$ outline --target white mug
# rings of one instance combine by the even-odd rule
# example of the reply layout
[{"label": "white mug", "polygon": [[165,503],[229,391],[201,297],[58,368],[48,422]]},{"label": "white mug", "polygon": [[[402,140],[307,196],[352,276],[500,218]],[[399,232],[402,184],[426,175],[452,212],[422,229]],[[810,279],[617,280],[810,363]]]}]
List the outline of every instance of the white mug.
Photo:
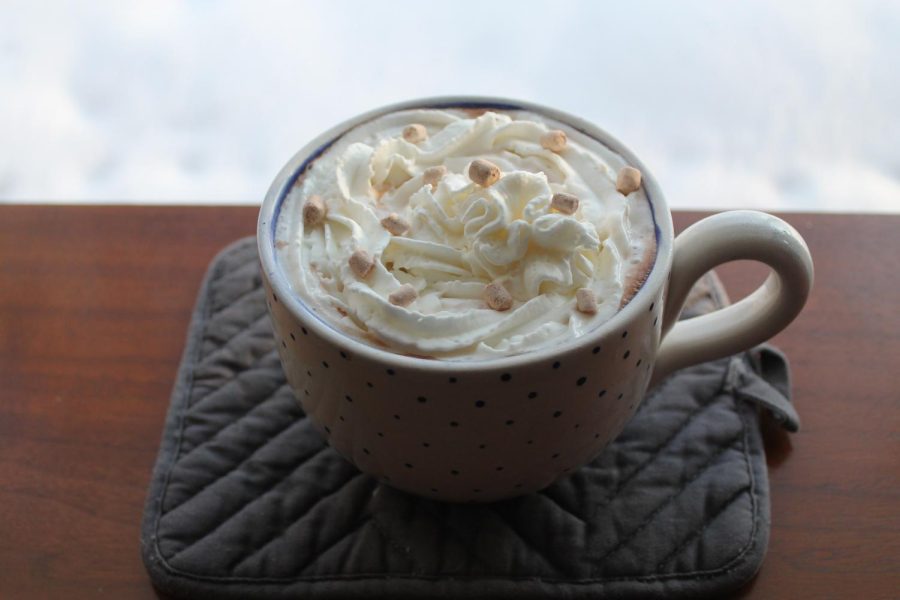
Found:
[{"label": "white mug", "polygon": [[[498,98],[450,97],[409,101],[375,110],[337,125],[302,148],[278,174],[261,207],[257,235],[264,285],[284,371],[304,409],[334,449],[362,470],[397,488],[428,497],[451,501],[491,501],[537,491],[594,458],[619,434],[640,403],[649,385],[679,368],[743,351],[770,338],[790,323],[803,308],[813,282],[813,265],[807,246],[796,230],[776,217],[753,211],[724,212],[698,222],[675,239],[670,211],[652,174],[630,150],[603,130],[579,118],[535,104]],[[402,109],[451,107],[527,110],[567,124],[605,145],[643,173],[643,188],[653,210],[657,240],[656,259],[642,287],[616,315],[592,331],[556,347],[513,356],[461,362],[412,357],[365,344],[323,321],[294,294],[276,259],[274,229],[283,200],[302,171],[342,134],[370,119]],[[703,273],[724,262],[745,259],[763,262],[772,270],[762,287],[735,304],[703,316],[675,323],[689,290]]]}]

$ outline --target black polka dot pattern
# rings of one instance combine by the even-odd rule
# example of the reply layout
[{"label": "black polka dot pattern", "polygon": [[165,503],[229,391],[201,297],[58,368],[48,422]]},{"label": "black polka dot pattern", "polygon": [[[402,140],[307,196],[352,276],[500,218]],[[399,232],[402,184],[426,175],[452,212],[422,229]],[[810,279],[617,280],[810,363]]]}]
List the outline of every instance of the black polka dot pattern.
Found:
[{"label": "black polka dot pattern", "polygon": [[[534,487],[533,473],[519,472],[518,462],[505,462],[516,452],[523,452],[545,479],[576,471],[587,448],[599,449],[615,436],[624,414],[638,410],[640,391],[652,371],[652,357],[645,344],[662,318],[654,304],[626,329],[616,328],[601,340],[559,352],[556,356],[529,366],[510,366],[505,370],[455,369],[423,377],[422,371],[396,361],[397,367],[375,366],[349,349],[323,345],[319,339],[299,340],[310,331],[296,322],[277,326],[276,344],[305,358],[309,368],[297,369],[303,406],[313,414],[327,415],[327,425],[318,420],[326,442],[367,470],[377,467],[379,480],[403,486],[421,486],[419,492],[439,497],[452,491],[443,483],[455,478],[452,494],[459,502],[493,498]],[[333,394],[330,409],[318,411],[310,400]]]}]

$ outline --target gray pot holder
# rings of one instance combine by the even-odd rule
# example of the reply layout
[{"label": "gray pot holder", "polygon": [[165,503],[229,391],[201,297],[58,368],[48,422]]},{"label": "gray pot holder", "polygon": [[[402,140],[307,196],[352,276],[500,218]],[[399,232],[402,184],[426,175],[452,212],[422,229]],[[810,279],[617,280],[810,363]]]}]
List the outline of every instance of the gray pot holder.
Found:
[{"label": "gray pot holder", "polygon": [[[758,425],[759,412],[774,415],[790,432],[798,428],[798,418],[789,401],[788,367],[784,357],[771,347],[682,370],[651,391],[623,433],[593,462],[539,493],[487,505],[452,505],[414,497],[380,484],[345,461],[313,430],[283,377],[267,316],[254,239],[243,239],[223,251],[213,262],[202,285],[177,378],[144,513],[141,544],[144,563],[156,588],[176,598],[401,597],[611,598],[720,596],[743,585],[758,571],[765,553],[769,528],[769,494],[765,458]],[[695,289],[685,317],[706,311],[727,302],[715,277],[709,274]]]}]

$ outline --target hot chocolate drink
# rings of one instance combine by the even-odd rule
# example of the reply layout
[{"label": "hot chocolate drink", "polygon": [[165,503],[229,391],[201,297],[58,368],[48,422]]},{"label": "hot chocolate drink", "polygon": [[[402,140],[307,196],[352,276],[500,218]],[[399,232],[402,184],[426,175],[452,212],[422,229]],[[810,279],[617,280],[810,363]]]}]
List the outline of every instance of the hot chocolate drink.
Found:
[{"label": "hot chocolate drink", "polygon": [[628,302],[651,270],[657,248],[652,210],[641,188],[640,173],[598,141],[539,114],[521,111],[428,110],[403,110],[370,120],[345,133],[307,166],[284,201],[275,228],[276,259],[296,295],[319,317],[336,329],[381,348],[410,355],[450,360],[481,359],[519,354],[560,344],[600,326]]}]

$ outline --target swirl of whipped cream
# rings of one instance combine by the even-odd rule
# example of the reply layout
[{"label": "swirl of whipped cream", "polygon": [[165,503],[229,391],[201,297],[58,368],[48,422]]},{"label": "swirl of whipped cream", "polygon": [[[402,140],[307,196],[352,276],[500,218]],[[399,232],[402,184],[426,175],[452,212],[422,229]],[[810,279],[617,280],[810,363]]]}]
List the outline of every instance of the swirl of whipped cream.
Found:
[{"label": "swirl of whipped cream", "polygon": [[[615,190],[616,170],[626,163],[597,142],[535,114],[486,112],[474,117],[462,111],[416,110],[392,113],[351,130],[311,165],[290,193],[276,227],[280,261],[294,289],[309,306],[341,329],[403,353],[440,358],[461,358],[516,354],[558,343],[582,334],[612,316],[622,304],[630,276],[652,257],[654,238],[649,207],[641,190],[626,198]],[[480,187],[466,176],[470,162],[478,158],[489,160],[501,168],[501,179],[489,187]],[[486,284],[500,281],[513,297],[512,309],[502,312],[489,309],[481,298]],[[301,213],[302,203],[313,194],[321,196],[327,208],[324,223],[305,229]],[[360,279],[348,265],[348,257],[360,248],[376,259],[372,274]],[[554,127],[564,129],[570,137],[567,147],[558,154],[542,147],[540,137]],[[575,311],[575,292],[582,287],[592,289],[598,300],[598,313],[587,315]],[[551,197],[561,191],[579,197],[579,208],[571,216],[551,209]],[[387,297],[405,283],[416,289],[418,297],[408,306],[395,306]],[[403,235],[391,235],[380,221],[394,212],[411,225]],[[430,136],[414,144],[402,138],[404,126],[421,123]],[[447,173],[434,185],[424,182],[425,169],[443,165]]]}]

